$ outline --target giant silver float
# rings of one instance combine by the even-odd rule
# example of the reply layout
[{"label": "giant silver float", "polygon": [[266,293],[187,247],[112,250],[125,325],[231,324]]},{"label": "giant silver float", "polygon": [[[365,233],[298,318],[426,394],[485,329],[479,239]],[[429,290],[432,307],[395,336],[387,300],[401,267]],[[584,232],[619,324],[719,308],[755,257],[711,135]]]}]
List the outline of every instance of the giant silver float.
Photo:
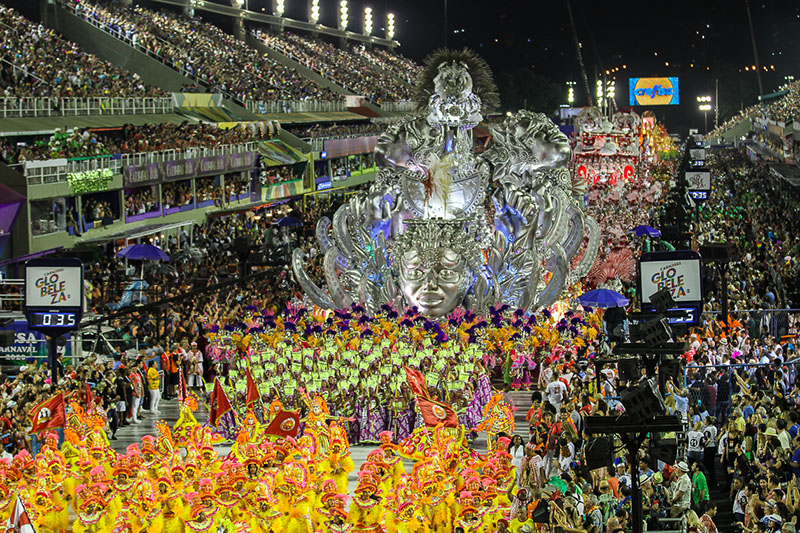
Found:
[{"label": "giant silver float", "polygon": [[443,317],[459,306],[482,311],[499,302],[515,308],[534,309],[549,306],[559,298],[567,285],[587,274],[596,257],[599,240],[598,224],[584,212],[582,189],[573,186],[568,167],[571,154],[567,137],[543,114],[522,110],[489,127],[493,140],[482,154],[474,149],[473,130],[499,102],[487,64],[472,52],[443,50],[429,56],[417,89],[417,112],[390,125],[374,149],[381,169],[367,193],[359,193],[338,209],[332,219],[320,218],[315,231],[323,257],[325,285],[321,288],[306,274],[302,249],[293,251],[292,266],[296,278],[312,302],[323,308],[340,309],[359,301],[369,313],[376,313],[384,303],[399,308],[416,307],[423,315]]}]

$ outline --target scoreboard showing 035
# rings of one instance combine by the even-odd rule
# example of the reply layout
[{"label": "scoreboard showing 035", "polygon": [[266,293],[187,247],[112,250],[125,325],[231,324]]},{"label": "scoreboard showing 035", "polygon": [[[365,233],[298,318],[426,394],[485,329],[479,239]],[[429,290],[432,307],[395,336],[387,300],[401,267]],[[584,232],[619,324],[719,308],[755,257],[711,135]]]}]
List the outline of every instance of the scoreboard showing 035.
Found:
[{"label": "scoreboard showing 035", "polygon": [[38,258],[27,261],[25,269],[25,312],[30,329],[57,336],[80,327],[84,302],[83,277],[83,265],[79,260],[72,258],[51,259],[47,258]]}]

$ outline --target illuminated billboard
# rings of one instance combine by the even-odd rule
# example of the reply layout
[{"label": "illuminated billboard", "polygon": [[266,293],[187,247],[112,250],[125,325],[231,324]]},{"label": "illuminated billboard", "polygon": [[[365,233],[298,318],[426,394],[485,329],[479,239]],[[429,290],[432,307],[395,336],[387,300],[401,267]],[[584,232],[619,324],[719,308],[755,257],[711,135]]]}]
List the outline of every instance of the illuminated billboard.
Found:
[{"label": "illuminated billboard", "polygon": [[679,104],[679,79],[676,77],[659,77],[655,78],[629,78],[629,103],[631,106],[638,105],[675,105]]}]

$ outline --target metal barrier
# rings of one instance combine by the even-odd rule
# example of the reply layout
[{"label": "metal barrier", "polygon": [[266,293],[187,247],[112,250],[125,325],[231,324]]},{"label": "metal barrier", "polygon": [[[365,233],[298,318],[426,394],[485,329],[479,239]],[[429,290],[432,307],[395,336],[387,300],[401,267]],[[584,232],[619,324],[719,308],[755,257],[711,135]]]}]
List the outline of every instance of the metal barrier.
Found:
[{"label": "metal barrier", "polygon": [[246,105],[247,110],[254,113],[262,114],[285,113],[312,112],[343,112],[348,110],[344,100],[336,101],[327,101],[305,100],[295,101],[277,100],[275,101],[248,101]]},{"label": "metal barrier", "polygon": [[[740,392],[742,387],[737,376],[742,371],[757,378],[757,383],[754,387],[768,394],[779,377],[774,374],[776,367],[771,363],[755,363],[749,364],[687,366],[684,371],[684,387],[688,392],[689,406],[707,410],[709,414],[721,421],[727,420],[731,414],[731,398]],[[780,368],[784,380],[790,387],[797,376],[799,359],[794,359],[783,364]]]},{"label": "metal barrier", "polygon": [[380,106],[382,111],[393,112],[411,112],[416,110],[416,103],[409,101],[403,101],[391,102],[381,101]]},{"label": "metal barrier", "polygon": [[172,149],[156,152],[142,152],[130,154],[107,155],[99,158],[87,159],[78,159],[64,162],[64,160],[53,160],[53,165],[38,165],[26,167],[24,171],[28,185],[40,185],[67,182],[67,174],[102,169],[110,169],[115,174],[120,174],[125,166],[159,163],[187,158],[197,158],[242,153],[256,150],[257,143],[252,141],[244,143],[223,145],[209,148],[190,148],[180,151]]},{"label": "metal barrier", "polygon": [[22,98],[8,97],[1,97],[0,102],[0,117],[7,118],[64,116],[121,115],[154,114],[170,113],[174,111],[174,105],[171,97],[117,97],[56,98],[44,97],[26,97]]}]

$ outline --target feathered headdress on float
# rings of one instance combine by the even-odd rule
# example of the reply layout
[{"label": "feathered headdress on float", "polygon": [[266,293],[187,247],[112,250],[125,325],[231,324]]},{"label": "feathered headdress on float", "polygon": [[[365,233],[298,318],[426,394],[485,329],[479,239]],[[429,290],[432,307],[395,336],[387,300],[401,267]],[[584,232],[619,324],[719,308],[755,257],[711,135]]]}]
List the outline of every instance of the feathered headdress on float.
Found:
[{"label": "feathered headdress on float", "polygon": [[427,106],[435,87],[434,80],[438,74],[440,65],[452,63],[461,63],[467,68],[473,84],[472,92],[480,98],[481,104],[481,111],[484,115],[494,111],[500,106],[500,101],[498,91],[489,67],[485,60],[471,50],[466,48],[462,50],[440,49],[428,55],[424,61],[424,67],[417,84],[413,99],[419,109],[423,109]]}]

